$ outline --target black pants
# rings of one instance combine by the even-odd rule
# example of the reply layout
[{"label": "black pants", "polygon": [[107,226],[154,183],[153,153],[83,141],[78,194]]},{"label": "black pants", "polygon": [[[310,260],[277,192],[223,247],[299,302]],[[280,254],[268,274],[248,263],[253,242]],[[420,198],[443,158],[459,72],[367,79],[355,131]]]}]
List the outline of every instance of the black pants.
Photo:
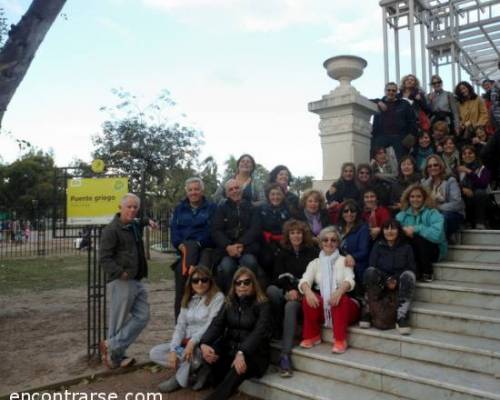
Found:
[{"label": "black pants", "polygon": [[188,275],[187,271],[183,274],[183,267],[189,269],[190,266],[203,265],[210,269],[211,265],[210,266],[211,249],[201,248],[196,241],[185,241],[184,244],[186,251],[182,254],[180,259],[175,266],[175,318],[177,318],[180,312],[182,299]]},{"label": "black pants", "polygon": [[416,233],[411,240],[410,238],[410,243],[413,249],[417,266],[417,278],[419,278],[424,274],[433,274],[433,263],[439,259],[439,248],[438,244],[431,242]]},{"label": "black pants", "polygon": [[485,220],[486,211],[488,203],[488,195],[486,190],[476,189],[472,197],[463,196],[465,202],[466,210],[466,220],[474,226],[478,223],[485,224],[486,218]]}]

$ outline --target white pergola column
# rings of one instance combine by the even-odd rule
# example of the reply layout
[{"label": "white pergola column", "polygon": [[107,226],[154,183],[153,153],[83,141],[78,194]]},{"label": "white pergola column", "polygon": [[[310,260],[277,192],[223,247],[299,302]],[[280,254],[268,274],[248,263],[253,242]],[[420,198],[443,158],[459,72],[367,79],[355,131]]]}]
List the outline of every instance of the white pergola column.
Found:
[{"label": "white pergola column", "polygon": [[321,190],[325,190],[340,176],[341,166],[344,162],[352,161],[356,164],[369,161],[369,156],[371,133],[370,117],[377,112],[377,106],[362,95],[351,85],[351,81],[361,76],[367,63],[364,59],[354,56],[338,56],[327,59],[323,64],[329,76],[339,81],[340,85],[328,94],[323,96],[321,100],[310,102],[308,106],[309,111],[317,114],[321,117],[319,125],[323,160],[323,170],[322,181],[315,181],[314,187]]}]

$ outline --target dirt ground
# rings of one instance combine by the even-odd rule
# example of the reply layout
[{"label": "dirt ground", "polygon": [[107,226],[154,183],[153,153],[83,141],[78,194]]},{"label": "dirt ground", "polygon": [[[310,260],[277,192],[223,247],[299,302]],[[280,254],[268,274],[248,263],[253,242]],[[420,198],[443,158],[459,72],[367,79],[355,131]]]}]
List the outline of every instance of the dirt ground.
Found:
[{"label": "dirt ground", "polygon": [[[89,367],[86,358],[87,337],[86,332],[86,286],[81,288],[49,290],[36,293],[29,292],[13,295],[0,294],[0,373],[0,396],[22,391],[72,379],[80,376],[97,374],[106,370],[102,365]],[[154,345],[166,341],[171,337],[173,326],[173,281],[164,280],[160,282],[148,285],[151,316],[148,326],[129,350],[129,355],[135,357],[138,362],[147,362],[150,348]],[[166,370],[152,371],[148,369],[141,369],[134,372],[109,377],[79,384],[68,390],[84,392],[115,392],[119,393],[136,392],[156,392],[157,384],[166,378],[173,372]],[[196,399],[203,395],[184,390],[163,398],[180,399]],[[239,395],[239,399],[250,399],[246,396]]]}]

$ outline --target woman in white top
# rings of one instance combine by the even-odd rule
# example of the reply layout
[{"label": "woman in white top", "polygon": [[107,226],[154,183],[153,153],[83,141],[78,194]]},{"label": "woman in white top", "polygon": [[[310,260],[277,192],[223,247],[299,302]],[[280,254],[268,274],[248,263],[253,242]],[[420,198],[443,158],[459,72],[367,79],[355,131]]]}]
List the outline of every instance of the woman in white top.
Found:
[{"label": "woman in white top", "polygon": [[321,343],[321,326],[323,322],[326,327],[333,327],[334,341],[332,353],[344,353],[347,348],[347,327],[359,319],[360,306],[357,301],[346,294],[354,289],[355,284],[353,269],[345,266],[345,257],[340,255],[339,250],[340,236],[335,227],[329,226],[320,231],[319,237],[321,250],[319,257],[310,262],[298,285],[299,290],[304,296],[302,303],[304,317],[303,332],[303,339],[299,346],[306,348],[310,348],[317,344]]},{"label": "woman in white top", "polygon": [[199,390],[203,387],[209,372],[209,366],[203,364],[201,352],[198,345],[201,338],[220,309],[224,301],[224,297],[217,287],[210,271],[205,266],[196,266],[187,280],[181,305],[181,310],[179,314],[171,342],[158,345],[152,348],[150,352],[150,360],[165,367],[176,369],[176,373],[169,379],[159,385],[160,392],[171,392],[183,387],[187,387],[190,381],[195,380],[193,390]]}]

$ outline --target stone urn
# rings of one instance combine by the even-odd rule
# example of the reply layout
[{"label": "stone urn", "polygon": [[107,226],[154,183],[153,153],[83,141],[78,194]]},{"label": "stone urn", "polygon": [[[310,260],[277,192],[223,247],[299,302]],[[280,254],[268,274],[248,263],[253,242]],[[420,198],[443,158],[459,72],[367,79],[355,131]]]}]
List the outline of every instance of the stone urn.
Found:
[{"label": "stone urn", "polygon": [[360,57],[348,55],[340,55],[328,59],[322,64],[327,71],[327,74],[332,78],[339,81],[341,85],[336,89],[347,89],[352,88],[351,81],[360,77],[363,73],[364,68],[367,66],[367,61]]}]

